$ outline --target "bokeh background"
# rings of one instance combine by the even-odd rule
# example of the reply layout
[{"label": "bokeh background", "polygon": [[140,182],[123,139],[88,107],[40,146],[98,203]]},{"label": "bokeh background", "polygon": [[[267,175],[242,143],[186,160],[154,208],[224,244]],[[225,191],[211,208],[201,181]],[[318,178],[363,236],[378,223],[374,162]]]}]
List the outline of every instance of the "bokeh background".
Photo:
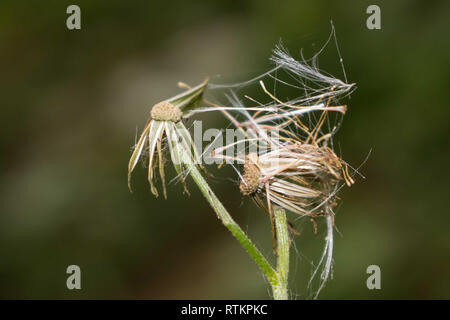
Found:
[{"label": "bokeh background", "polygon": [[[336,235],[334,277],[319,296],[324,299],[450,299],[449,171],[450,65],[450,3],[446,1],[223,1],[15,1],[0,1],[0,100],[2,124],[0,128],[0,298],[171,299],[269,299],[271,294],[256,266],[217,219],[192,182],[188,181],[191,197],[184,196],[180,184],[169,185],[169,200],[155,199],[149,191],[144,168],[134,174],[134,193],[129,193],[126,183],[127,165],[137,130],[143,127],[152,104],[180,92],[176,82],[198,83],[208,76],[216,83],[224,80],[241,81],[266,70],[271,66],[267,59],[280,39],[294,56],[304,47],[306,56],[314,54],[327,39],[333,19],[349,82],[356,82],[358,88],[346,102],[350,107],[336,140],[345,159],[357,167],[372,149],[372,154],[360,171],[367,177],[341,192],[343,201],[335,218],[340,234]],[[219,176],[210,183],[231,213],[266,255],[272,255],[268,217],[238,192],[233,171],[210,169]],[[291,295],[298,299],[310,298],[312,292],[305,287],[323,246],[324,227],[314,236],[310,222],[298,222],[301,235],[296,238],[291,271]],[[66,268],[73,263],[82,269],[82,291],[66,289]],[[80,5],[82,30],[70,31],[66,28],[66,7],[71,4]],[[380,265],[382,273],[381,290],[366,289],[366,267],[372,264]],[[366,7],[371,4],[380,5],[382,30],[366,29]],[[339,77],[343,76],[336,52],[320,57],[321,68]],[[212,126],[224,126],[222,118],[212,114],[202,118]]]}]

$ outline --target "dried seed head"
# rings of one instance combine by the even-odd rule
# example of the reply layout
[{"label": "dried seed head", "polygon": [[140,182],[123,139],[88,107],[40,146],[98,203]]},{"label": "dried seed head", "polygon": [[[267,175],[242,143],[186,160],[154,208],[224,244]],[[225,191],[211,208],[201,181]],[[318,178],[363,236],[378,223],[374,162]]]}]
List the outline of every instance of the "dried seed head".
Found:
[{"label": "dried seed head", "polygon": [[240,184],[240,190],[243,195],[250,195],[256,192],[259,184],[259,180],[261,175],[261,173],[256,163],[257,159],[256,154],[250,154],[246,156],[244,165],[243,178]]},{"label": "dried seed head", "polygon": [[269,202],[301,215],[314,216],[330,215],[330,209],[335,206],[338,199],[336,194],[339,183],[344,180],[349,186],[354,182],[348,172],[347,165],[329,147],[311,144],[295,142],[287,144],[269,152],[258,155],[254,153],[248,154],[244,159],[244,164],[240,186],[240,194],[254,196],[255,201],[267,210],[264,199]]},{"label": "dried seed head", "polygon": [[189,194],[185,184],[186,170],[186,161],[191,161],[197,166],[202,167],[195,161],[201,158],[193,144],[193,140],[188,130],[180,119],[186,115],[183,111],[187,109],[190,110],[200,107],[202,100],[202,96],[209,81],[205,80],[204,82],[170,98],[154,105],[151,110],[150,116],[139,139],[134,147],[131,157],[128,164],[128,185],[131,192],[131,175],[140,159],[147,161],[148,175],[148,179],[151,191],[157,197],[159,193],[154,183],[155,177],[155,171],[159,166],[159,174],[161,179],[164,197],[167,197],[164,166],[165,162],[164,147],[168,149],[172,163],[177,175],[176,179],[182,182],[186,193]]},{"label": "dried seed head", "polygon": [[151,118],[158,121],[168,121],[177,122],[181,120],[182,114],[182,113],[179,108],[170,103],[166,101],[165,101],[158,103],[153,106],[151,112]]}]

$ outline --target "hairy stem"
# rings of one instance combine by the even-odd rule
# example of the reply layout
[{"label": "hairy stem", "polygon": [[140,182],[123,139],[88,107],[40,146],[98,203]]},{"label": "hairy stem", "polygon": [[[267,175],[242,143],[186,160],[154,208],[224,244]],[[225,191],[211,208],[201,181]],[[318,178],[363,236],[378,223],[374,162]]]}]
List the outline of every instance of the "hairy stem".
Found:
[{"label": "hairy stem", "polygon": [[251,241],[239,226],[233,219],[219,200],[209,186],[198,169],[193,162],[189,153],[184,148],[179,147],[180,156],[189,173],[198,187],[216,213],[218,217],[226,227],[240,243],[245,250],[246,250],[256,263],[272,287],[274,298],[278,297],[278,293],[280,286],[279,276],[266,259]]},{"label": "hairy stem", "polygon": [[274,217],[276,230],[277,242],[277,251],[278,255],[277,264],[278,286],[273,288],[274,299],[279,300],[288,300],[288,279],[289,265],[290,243],[287,221],[285,211],[283,208],[276,206],[274,209]]}]

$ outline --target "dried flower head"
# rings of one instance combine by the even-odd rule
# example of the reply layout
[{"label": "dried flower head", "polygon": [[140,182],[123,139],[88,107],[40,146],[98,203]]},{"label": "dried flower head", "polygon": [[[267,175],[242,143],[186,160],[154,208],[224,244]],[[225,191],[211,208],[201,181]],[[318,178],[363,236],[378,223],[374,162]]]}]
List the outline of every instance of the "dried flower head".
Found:
[{"label": "dried flower head", "polygon": [[131,156],[128,167],[128,185],[131,191],[130,179],[132,173],[139,159],[143,154],[148,155],[148,178],[152,193],[158,197],[158,191],[154,184],[154,171],[159,164],[159,172],[162,183],[164,197],[167,198],[165,182],[164,163],[164,157],[163,148],[167,144],[171,159],[177,174],[177,178],[183,183],[185,191],[188,192],[184,183],[183,174],[184,167],[179,154],[178,148],[183,148],[189,151],[194,162],[199,157],[193,143],[189,132],[183,123],[182,118],[185,112],[199,107],[201,99],[208,82],[206,79],[203,83],[169,99],[158,103],[152,107],[149,118]]}]

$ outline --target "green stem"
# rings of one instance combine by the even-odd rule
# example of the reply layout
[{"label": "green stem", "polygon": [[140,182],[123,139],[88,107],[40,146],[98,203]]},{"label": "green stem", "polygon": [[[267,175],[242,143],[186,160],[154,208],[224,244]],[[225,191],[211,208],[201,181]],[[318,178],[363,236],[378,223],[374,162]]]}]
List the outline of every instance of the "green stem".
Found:
[{"label": "green stem", "polygon": [[278,255],[277,264],[278,286],[273,288],[274,294],[274,299],[279,300],[288,300],[288,280],[289,264],[290,242],[287,221],[286,217],[285,210],[280,207],[276,206],[274,209],[274,217],[276,230],[277,242],[277,251]]},{"label": "green stem", "polygon": [[216,213],[218,217],[226,227],[240,243],[253,259],[261,270],[272,287],[272,290],[275,298],[279,296],[278,292],[280,287],[280,283],[278,275],[266,259],[251,241],[239,226],[233,219],[219,200],[209,186],[198,169],[193,162],[189,153],[184,148],[180,147],[179,149],[182,162],[184,163],[191,176],[205,197]]}]

